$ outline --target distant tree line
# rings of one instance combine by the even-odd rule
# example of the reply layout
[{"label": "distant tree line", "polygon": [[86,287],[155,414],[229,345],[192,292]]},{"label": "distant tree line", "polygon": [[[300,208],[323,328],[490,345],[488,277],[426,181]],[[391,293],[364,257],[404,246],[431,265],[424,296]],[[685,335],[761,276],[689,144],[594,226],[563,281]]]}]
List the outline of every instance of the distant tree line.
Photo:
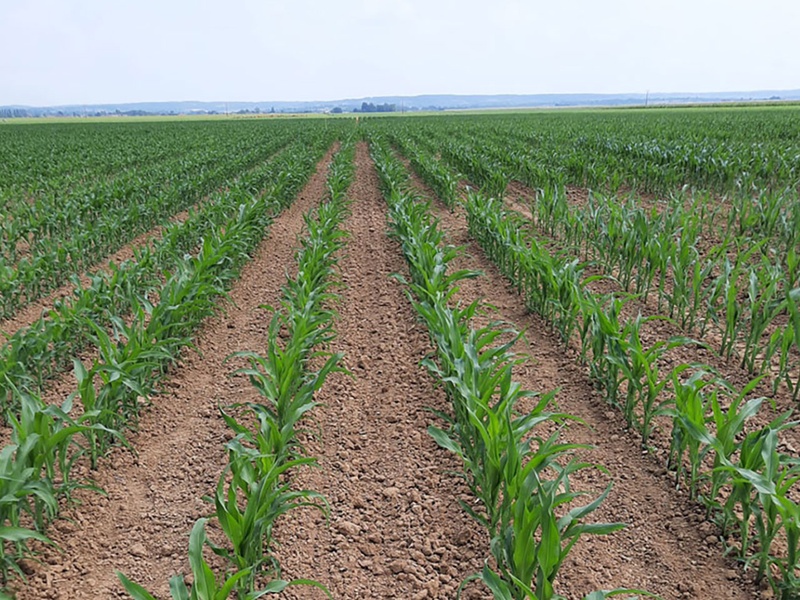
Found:
[{"label": "distant tree line", "polygon": [[[118,116],[146,116],[150,114],[146,111],[142,110],[137,110],[121,111],[117,109],[114,114]],[[99,113],[92,116],[104,116],[103,114]],[[171,114],[175,114],[174,112]]]},{"label": "distant tree line", "polygon": [[397,109],[396,104],[390,103],[380,104],[376,105],[372,103],[362,102],[361,109],[355,108],[354,107],[353,112],[371,113],[376,113],[395,112]]},{"label": "distant tree line", "polygon": [[30,116],[28,111],[24,109],[16,108],[0,108],[0,118],[22,118]]}]

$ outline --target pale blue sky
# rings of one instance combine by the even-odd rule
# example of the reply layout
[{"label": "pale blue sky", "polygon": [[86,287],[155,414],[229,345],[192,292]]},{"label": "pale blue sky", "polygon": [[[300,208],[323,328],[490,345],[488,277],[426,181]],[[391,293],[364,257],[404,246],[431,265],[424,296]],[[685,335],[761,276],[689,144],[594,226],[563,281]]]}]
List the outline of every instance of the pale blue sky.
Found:
[{"label": "pale blue sky", "polygon": [[527,0],[337,0],[192,0],[0,0],[0,104],[40,105],[182,100],[326,100],[381,95],[516,93],[726,91],[800,88],[800,2],[796,0]]}]

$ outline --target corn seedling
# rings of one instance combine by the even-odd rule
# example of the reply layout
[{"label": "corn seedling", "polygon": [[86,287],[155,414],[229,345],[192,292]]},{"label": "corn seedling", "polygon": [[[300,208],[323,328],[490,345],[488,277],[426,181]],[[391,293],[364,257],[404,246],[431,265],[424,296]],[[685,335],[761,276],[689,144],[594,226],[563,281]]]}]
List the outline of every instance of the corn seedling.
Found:
[{"label": "corn seedling", "polygon": [[[205,532],[206,519],[200,519],[195,522],[189,538],[189,560],[193,578],[191,588],[187,585],[181,575],[175,575],[170,581],[170,589],[172,600],[227,600],[234,589],[242,580],[250,575],[250,568],[215,575],[203,555],[204,546],[210,545]],[[265,595],[279,593],[290,585],[307,584],[314,585],[314,582],[303,580],[286,581],[274,579],[260,590],[237,595],[239,600],[255,600]],[[157,600],[141,586],[133,582],[121,573],[117,572],[118,577],[129,595],[135,600]]]}]

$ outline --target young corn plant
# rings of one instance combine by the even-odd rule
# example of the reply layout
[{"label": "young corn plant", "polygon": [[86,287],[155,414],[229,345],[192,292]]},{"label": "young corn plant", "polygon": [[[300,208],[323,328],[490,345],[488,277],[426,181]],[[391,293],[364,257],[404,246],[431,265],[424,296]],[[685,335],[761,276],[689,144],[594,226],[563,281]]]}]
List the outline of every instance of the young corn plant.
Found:
[{"label": "young corn plant", "polygon": [[[732,464],[744,441],[747,421],[757,414],[765,400],[763,396],[747,399],[761,382],[762,377],[757,377],[739,391],[719,377],[714,382],[720,392],[711,396],[711,417],[708,423],[714,427],[711,446],[714,453],[714,459],[710,475],[710,487],[703,501],[708,507],[708,511],[721,509],[720,492],[727,479],[729,473],[719,469],[727,462]],[[783,427],[783,423],[789,416],[788,414],[777,418],[770,423],[769,428],[780,431]],[[704,443],[709,443],[702,429],[690,430],[693,437],[700,437]],[[720,399],[727,396],[727,409]]]},{"label": "young corn plant", "polygon": [[[619,321],[619,314],[626,299],[611,295],[605,297],[586,294],[582,299],[583,305],[581,309],[583,320],[581,335],[581,361],[589,362],[591,378],[604,390],[607,402],[614,406],[619,406],[618,398],[620,385],[622,381],[622,370],[619,364],[625,360],[625,343],[623,329]],[[616,357],[615,361],[609,358]]]},{"label": "young corn plant", "polygon": [[[63,496],[69,501],[74,490],[81,488],[100,492],[100,489],[87,480],[72,480],[71,473],[74,465],[84,453],[84,449],[76,438],[81,434],[85,436],[91,432],[104,431],[104,426],[97,424],[82,424],[92,421],[92,416],[83,414],[77,421],[68,416],[72,409],[72,398],[67,398],[60,408],[55,405],[47,406],[41,399],[26,392],[19,392],[20,415],[11,417],[12,433],[12,442],[20,446],[33,442],[29,456],[33,474],[41,478],[42,482],[52,487],[57,496]],[[33,508],[34,521],[38,530],[43,531],[56,514],[50,512],[51,506],[49,502],[42,502],[34,497]],[[116,436],[116,432],[108,430],[109,434]]]},{"label": "young corn plant", "polygon": [[772,351],[776,350],[775,345],[762,341],[764,334],[776,318],[787,310],[787,300],[780,287],[784,279],[783,268],[779,265],[773,265],[766,257],[762,257],[761,265],[749,271],[747,292],[749,321],[749,329],[744,339],[744,350],[740,367],[748,369],[752,373],[756,373],[759,369],[756,362],[761,361],[761,371],[772,363]]},{"label": "young corn plant", "polygon": [[[781,583],[773,582],[773,590],[785,597],[800,591],[795,574],[797,566],[798,534],[796,518],[797,506],[790,496],[790,492],[800,480],[800,459],[780,454],[777,450],[777,433],[773,430],[766,440],[761,453],[765,463],[761,481],[753,481],[752,474],[736,471],[738,476],[750,478],[758,492],[755,525],[758,542],[757,550],[747,561],[757,563],[756,581],[759,581],[766,577],[772,564],[778,565],[782,579]],[[773,543],[782,528],[788,545],[786,558],[779,557],[772,551]]]},{"label": "young corn plant", "polygon": [[[183,576],[175,574],[170,581],[170,589],[172,600],[227,600],[238,584],[252,573],[248,568],[227,573],[215,574],[203,555],[204,548],[210,545],[205,532],[206,519],[200,519],[195,522],[189,537],[189,561],[193,579],[191,586],[187,586]],[[300,579],[291,581],[273,580],[258,590],[237,595],[238,600],[255,600],[265,595],[280,593],[288,586],[315,583]],[[145,588],[129,579],[117,570],[117,575],[129,595],[135,600],[157,600]]]},{"label": "young corn plant", "polygon": [[[337,366],[342,358],[342,354],[329,355],[321,369],[311,373],[306,373],[304,364],[314,356],[324,356],[321,352],[313,354],[300,352],[305,343],[289,343],[285,349],[281,349],[277,341],[281,323],[277,314],[271,324],[267,355],[263,357],[254,353],[240,353],[234,356],[244,356],[250,360],[251,368],[238,370],[237,374],[247,374],[252,384],[264,398],[267,404],[252,407],[258,418],[260,425],[259,431],[249,439],[260,446],[269,441],[269,451],[284,460],[301,455],[303,451],[296,437],[296,428],[304,416],[319,404],[314,399],[315,392],[319,390],[330,372],[346,372]],[[235,430],[242,431],[238,426]]]},{"label": "young corn plant", "polygon": [[[675,399],[672,407],[662,407],[657,413],[671,417],[673,422],[667,468],[674,469],[676,488],[684,478],[692,500],[696,497],[698,491],[701,466],[709,444],[703,441],[711,438],[706,431],[706,427],[710,420],[708,416],[711,404],[719,408],[717,397],[719,393],[716,379],[707,382],[708,372],[699,368],[685,381],[681,381],[681,374],[691,366],[685,365],[672,370],[671,379]],[[685,473],[685,459],[689,464],[689,470]]]},{"label": "young corn plant", "polygon": [[[557,508],[573,504],[582,494],[570,491],[569,475],[586,466],[574,460],[561,468],[554,463],[549,466],[555,473],[552,478],[544,478],[538,451],[524,467],[519,463],[510,462],[516,472],[504,481],[504,494],[510,498],[509,507],[499,533],[492,541],[492,551],[498,566],[498,574],[486,566],[480,576],[497,600],[551,600],[562,598],[555,593],[554,584],[561,566],[571,549],[583,534],[605,535],[625,527],[623,523],[589,524],[582,521],[601,504],[611,490],[610,484],[603,493],[587,505],[571,507],[561,518],[557,514]],[[593,597],[602,598],[609,597],[608,593],[595,592]]]},{"label": "young corn plant", "polygon": [[787,291],[786,298],[786,304],[789,317],[789,322],[779,337],[780,353],[779,371],[775,381],[773,390],[777,390],[778,380],[783,379],[796,402],[800,398],[800,378],[797,374],[797,369],[800,364],[796,357],[796,353],[800,353],[800,287]]},{"label": "young corn plant", "polygon": [[[711,285],[712,290],[708,302],[709,317],[718,327],[722,336],[719,354],[727,359],[731,358],[743,333],[749,325],[749,314],[739,296],[740,288],[740,282],[745,275],[750,257],[764,245],[760,243],[745,252],[740,252],[737,246],[737,258],[732,264],[728,256],[724,257],[720,274]],[[721,312],[723,319],[719,318]]]},{"label": "young corn plant", "polygon": [[35,541],[51,544],[52,543],[43,533],[22,526],[22,515],[27,515],[35,522],[44,520],[45,515],[55,515],[58,508],[56,493],[52,482],[42,478],[32,465],[36,461],[37,440],[32,436],[19,445],[13,443],[5,446],[0,452],[0,578],[1,590],[5,588],[13,575],[25,580],[25,575],[19,563],[23,559],[35,556],[28,542]]},{"label": "young corn plant", "polygon": [[653,419],[659,412],[666,401],[659,403],[658,399],[669,382],[669,378],[660,378],[658,365],[665,353],[689,342],[686,338],[672,338],[666,341],[658,341],[646,350],[642,345],[640,331],[642,325],[649,321],[663,317],[648,317],[644,319],[640,313],[626,324],[623,331],[623,339],[620,345],[611,345],[606,360],[617,367],[627,388],[623,411],[629,427],[634,427],[641,433],[643,446],[646,446],[653,430]]},{"label": "young corn plant", "polygon": [[[746,455],[736,463],[725,461],[717,469],[729,472],[732,489],[731,495],[723,506],[726,519],[732,518],[738,521],[741,541],[740,556],[747,565],[757,563],[756,581],[766,577],[775,592],[782,599],[790,600],[796,597],[800,589],[796,571],[798,567],[798,539],[797,506],[790,497],[792,488],[800,481],[800,459],[783,455],[777,451],[778,441],[778,430],[769,427],[747,436],[742,446],[742,453]],[[788,546],[786,557],[779,557],[772,553],[773,543],[783,528]],[[750,545],[750,519],[754,519],[757,544]],[[775,565],[781,578],[776,578],[771,569]],[[732,510],[737,503],[741,514],[741,518]],[[781,428],[795,424],[782,423]]]},{"label": "young corn plant", "polygon": [[[256,582],[259,577],[280,581],[280,566],[271,554],[274,548],[272,532],[276,519],[294,509],[302,507],[314,507],[327,515],[327,507],[322,496],[309,490],[290,490],[290,483],[280,479],[289,469],[305,464],[313,464],[315,459],[307,458],[284,460],[276,455],[253,454],[239,444],[229,444],[229,468],[221,475],[213,501],[215,508],[215,515],[233,549],[212,546],[213,551],[229,560],[238,572],[246,573],[236,583],[239,598],[247,598],[256,592]],[[232,474],[232,482],[226,483],[226,475],[229,470]],[[260,468],[253,468],[254,461]]]}]

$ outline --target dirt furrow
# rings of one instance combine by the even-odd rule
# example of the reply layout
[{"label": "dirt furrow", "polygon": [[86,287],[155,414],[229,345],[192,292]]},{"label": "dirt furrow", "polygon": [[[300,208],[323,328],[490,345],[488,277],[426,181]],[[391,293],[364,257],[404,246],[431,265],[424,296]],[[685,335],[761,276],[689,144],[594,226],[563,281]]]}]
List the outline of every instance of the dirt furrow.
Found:
[{"label": "dirt furrow", "polygon": [[[279,525],[280,556],[285,578],[311,577],[328,586],[336,599],[396,599],[453,598],[462,578],[480,569],[489,541],[456,503],[459,497],[469,498],[460,480],[447,472],[460,468],[451,455],[438,448],[426,431],[433,417],[426,407],[446,408],[446,399],[418,364],[430,347],[425,326],[416,321],[411,305],[390,273],[407,273],[400,245],[386,235],[386,205],[378,189],[378,180],[365,143],[358,144],[356,178],[351,188],[352,215],[343,226],[352,234],[341,268],[344,287],[336,327],[338,335],[330,351],[345,352],[345,364],[354,377],[331,376],[316,398],[325,405],[315,410],[321,437],[306,444],[311,455],[320,457],[320,469],[300,471],[295,486],[323,492],[331,504],[330,528],[317,512],[296,513]],[[284,594],[290,598],[326,598],[320,590],[294,588]]]},{"label": "dirt furrow", "polygon": [[[525,340],[517,343],[517,351],[530,355],[530,362],[516,370],[516,378],[525,389],[542,392],[560,388],[556,399],[559,409],[583,419],[587,426],[572,425],[565,432],[565,438],[571,442],[595,445],[594,449],[580,452],[581,458],[609,469],[608,477],[598,471],[585,471],[575,477],[575,488],[600,493],[610,481],[614,482],[613,490],[600,509],[591,516],[592,521],[628,523],[628,528],[609,536],[584,538],[575,547],[564,565],[557,589],[568,598],[582,598],[588,591],[618,587],[640,587],[670,600],[685,599],[750,599],[758,597],[758,593],[732,561],[724,560],[714,525],[704,521],[704,513],[681,492],[677,491],[659,461],[639,450],[639,440],[625,431],[622,415],[610,409],[591,385],[586,373],[565,350],[539,317],[527,313],[522,300],[468,234],[462,210],[450,213],[438,203],[433,203],[443,228],[449,231],[452,244],[466,246],[468,255],[452,268],[480,269],[486,276],[462,282],[460,297],[466,301],[482,297],[498,309],[491,317],[506,320],[525,332]],[[435,197],[414,174],[412,183],[428,197]]]},{"label": "dirt furrow", "polygon": [[80,493],[82,504],[64,514],[75,521],[58,521],[49,532],[64,552],[46,551],[42,565],[28,565],[30,584],[19,592],[19,600],[49,599],[70,600],[126,598],[114,572],[120,570],[160,598],[169,598],[168,581],[173,574],[189,573],[187,553],[188,534],[195,519],[211,514],[213,508],[200,498],[212,492],[226,462],[225,443],[230,434],[216,407],[236,402],[257,401],[258,395],[246,379],[227,377],[242,363],[224,362],[231,353],[246,350],[264,352],[268,333],[269,317],[259,306],[276,302],[288,271],[293,268],[296,237],[303,229],[303,215],[324,196],[330,150],[294,203],[271,224],[268,236],[259,246],[252,262],[248,263],[229,294],[236,305],[226,305],[226,314],[207,323],[196,339],[201,355],[190,353],[141,420],[139,432],[129,437],[139,456],[118,449],[94,475],[108,496]]}]

